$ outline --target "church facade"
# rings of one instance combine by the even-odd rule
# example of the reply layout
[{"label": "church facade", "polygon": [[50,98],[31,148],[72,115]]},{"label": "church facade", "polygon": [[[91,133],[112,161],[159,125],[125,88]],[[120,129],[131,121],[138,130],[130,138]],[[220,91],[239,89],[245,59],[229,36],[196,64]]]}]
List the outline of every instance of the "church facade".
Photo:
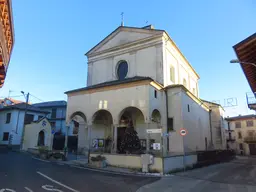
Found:
[{"label": "church facade", "polygon": [[[165,156],[182,153],[184,149],[189,152],[214,148],[211,134],[211,130],[209,114],[210,109],[199,97],[199,86],[198,84],[199,76],[175,44],[166,31],[154,29],[152,25],[141,28],[120,26],[94,47],[86,53],[88,61],[87,87],[77,89],[66,92],[68,98],[67,103],[67,109],[66,122],[68,126],[74,120],[79,123],[78,140],[78,148],[84,150],[98,151],[115,154],[119,152],[120,143],[124,134],[126,128],[129,121],[132,121],[141,143],[144,150]],[[179,132],[181,128],[188,130],[183,143],[183,139]],[[153,143],[159,143],[161,147],[160,152],[153,148]],[[150,133],[150,129],[159,130],[162,132]]]}]

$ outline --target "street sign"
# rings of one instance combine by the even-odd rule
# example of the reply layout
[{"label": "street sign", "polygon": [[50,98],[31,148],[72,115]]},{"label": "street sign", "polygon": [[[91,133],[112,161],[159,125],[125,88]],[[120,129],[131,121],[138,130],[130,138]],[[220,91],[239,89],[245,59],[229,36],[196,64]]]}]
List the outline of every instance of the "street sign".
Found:
[{"label": "street sign", "polygon": [[153,143],[153,149],[156,150],[160,150],[161,146],[160,143]]},{"label": "street sign", "polygon": [[181,136],[184,136],[188,133],[186,129],[182,128],[181,128],[179,133],[180,133]]},{"label": "street sign", "polygon": [[147,131],[146,129],[147,133],[162,133],[162,129],[147,129]]}]

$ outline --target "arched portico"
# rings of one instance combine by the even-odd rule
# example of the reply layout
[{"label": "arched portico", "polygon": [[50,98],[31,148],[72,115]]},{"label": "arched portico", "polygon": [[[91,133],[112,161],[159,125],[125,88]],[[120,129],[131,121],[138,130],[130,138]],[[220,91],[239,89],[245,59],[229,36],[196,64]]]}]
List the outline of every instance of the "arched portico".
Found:
[{"label": "arched portico", "polygon": [[129,106],[120,111],[120,112],[118,115],[118,123],[115,127],[115,140],[116,138],[115,144],[116,142],[115,148],[118,152],[120,149],[120,145],[124,137],[124,133],[125,133],[127,126],[128,128],[128,123],[131,121],[137,133],[137,135],[141,141],[142,144],[144,144],[142,147],[146,148],[145,141],[146,143],[146,133],[147,125],[145,122],[145,117],[143,113],[139,108],[131,106]]},{"label": "arched portico", "polygon": [[112,115],[109,111],[105,110],[99,110],[94,113],[91,119],[92,125],[91,136],[92,142],[92,146],[91,146],[93,151],[99,151],[107,153],[110,153],[112,148],[113,137],[113,119]]},{"label": "arched portico", "polygon": [[90,143],[90,141],[89,134],[90,136],[89,130],[87,124],[87,119],[86,115],[82,112],[80,111],[76,111],[70,115],[70,117],[68,121],[68,130],[66,130],[67,135],[68,134],[77,135],[78,139],[78,151],[82,153],[86,153],[88,151]]}]

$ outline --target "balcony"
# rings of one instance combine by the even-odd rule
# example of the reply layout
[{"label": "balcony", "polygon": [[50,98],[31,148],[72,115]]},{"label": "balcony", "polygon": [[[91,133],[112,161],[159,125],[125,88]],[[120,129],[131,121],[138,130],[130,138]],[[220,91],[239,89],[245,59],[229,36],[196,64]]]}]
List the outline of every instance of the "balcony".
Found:
[{"label": "balcony", "polygon": [[246,96],[248,108],[253,109],[251,110],[256,110],[256,102],[255,93],[249,92],[245,94],[247,95]]}]

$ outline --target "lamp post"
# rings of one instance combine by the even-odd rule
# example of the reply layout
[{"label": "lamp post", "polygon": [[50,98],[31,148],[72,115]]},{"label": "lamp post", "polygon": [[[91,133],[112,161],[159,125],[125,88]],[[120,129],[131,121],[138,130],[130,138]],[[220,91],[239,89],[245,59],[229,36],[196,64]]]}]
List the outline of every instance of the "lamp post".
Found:
[{"label": "lamp post", "polygon": [[240,61],[236,59],[233,59],[229,62],[232,63],[238,63],[242,64],[253,65],[255,68],[256,66],[256,64],[255,63],[247,62]]},{"label": "lamp post", "polygon": [[21,92],[24,96],[26,100],[25,106],[25,110],[24,117],[23,126],[21,138],[20,150],[22,150],[22,148],[24,140],[25,126],[25,122],[27,111],[29,98],[29,94],[28,92],[26,96],[24,92],[25,91],[21,91]]}]

